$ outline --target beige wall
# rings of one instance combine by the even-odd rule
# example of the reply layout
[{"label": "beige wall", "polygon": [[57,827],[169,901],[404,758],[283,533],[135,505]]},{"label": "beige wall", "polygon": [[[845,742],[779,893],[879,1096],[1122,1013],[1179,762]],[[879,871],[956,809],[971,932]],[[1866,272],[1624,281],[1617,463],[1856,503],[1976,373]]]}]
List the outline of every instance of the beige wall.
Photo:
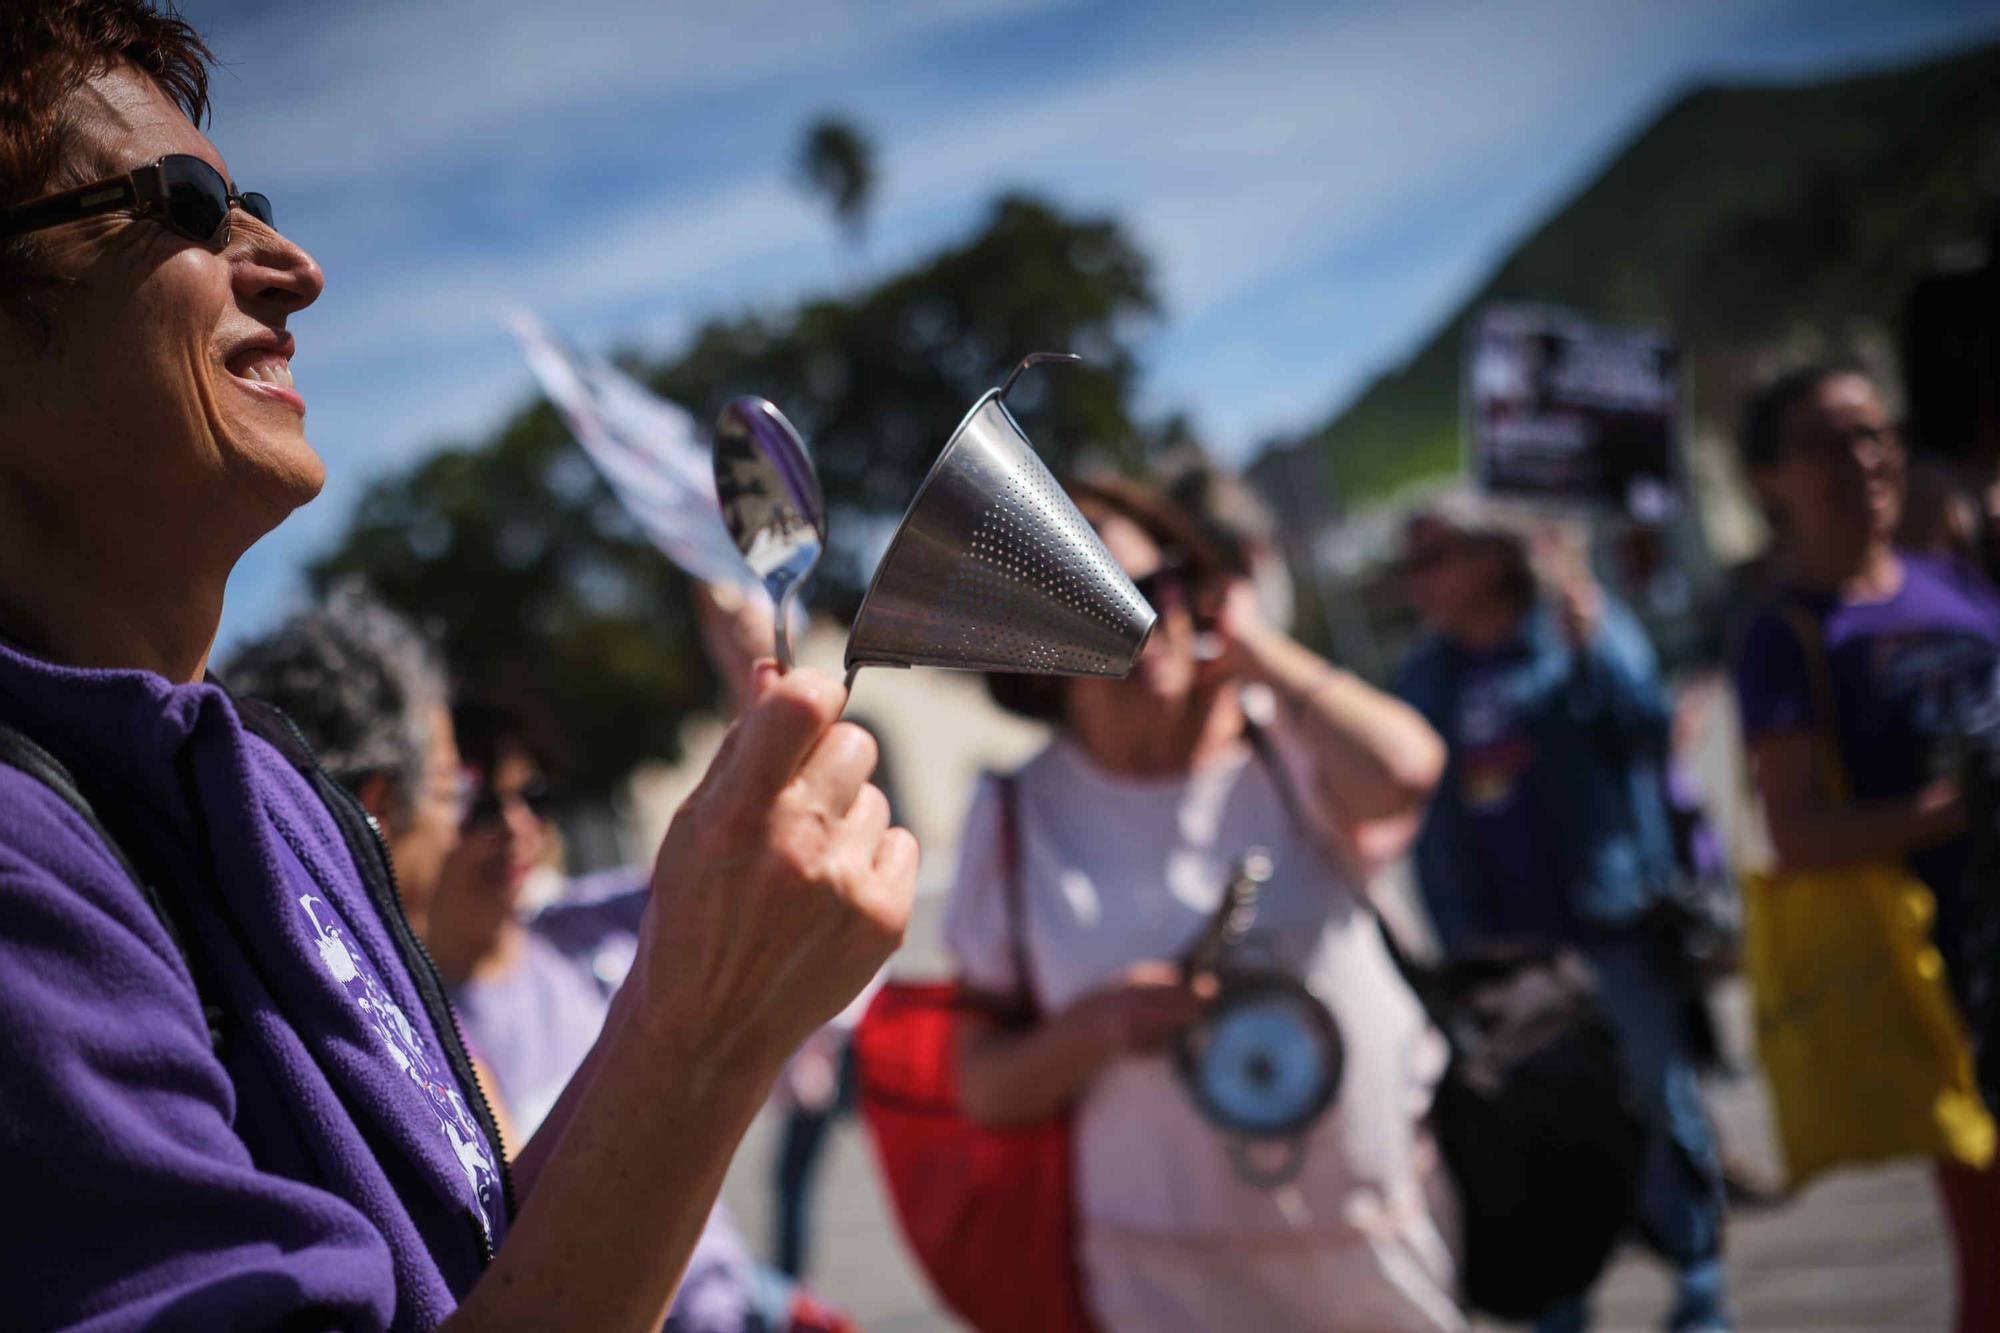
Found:
[{"label": "beige wall", "polygon": [[[947,886],[955,868],[959,827],[982,769],[1015,767],[1039,749],[1047,733],[1042,727],[1010,716],[990,703],[979,675],[946,671],[869,669],[859,675],[849,713],[876,733],[896,782],[897,818],[915,832],[925,852],[921,884],[932,891]],[[690,792],[717,750],[726,726],[723,718],[696,714],[682,729],[683,758],[677,763],[643,765],[630,780],[628,847],[656,848],[675,809]],[[798,650],[799,661],[838,676],[846,636],[839,626],[818,621],[804,635]]]}]

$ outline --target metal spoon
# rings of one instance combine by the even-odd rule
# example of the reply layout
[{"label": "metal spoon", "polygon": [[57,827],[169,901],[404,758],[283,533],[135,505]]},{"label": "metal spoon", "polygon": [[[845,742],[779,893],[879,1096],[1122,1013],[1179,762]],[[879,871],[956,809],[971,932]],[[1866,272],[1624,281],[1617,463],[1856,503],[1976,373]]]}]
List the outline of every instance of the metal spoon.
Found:
[{"label": "metal spoon", "polygon": [[726,527],[754,573],[768,590],[774,605],[776,658],[780,669],[788,671],[794,663],[789,632],[789,607],[795,592],[820,559],[826,540],[825,504],[819,479],[799,434],[772,403],[755,395],[732,399],[718,417],[712,452],[717,495]]}]

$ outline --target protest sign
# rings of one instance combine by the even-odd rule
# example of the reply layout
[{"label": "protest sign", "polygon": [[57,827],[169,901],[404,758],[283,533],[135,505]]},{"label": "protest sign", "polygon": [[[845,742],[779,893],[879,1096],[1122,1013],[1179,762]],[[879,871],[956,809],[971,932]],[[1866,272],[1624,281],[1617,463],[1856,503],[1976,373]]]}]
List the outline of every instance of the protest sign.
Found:
[{"label": "protest sign", "polygon": [[1463,396],[1464,443],[1467,472],[1476,487],[1489,494],[1567,509],[1608,510],[1650,527],[1668,523],[1678,510],[1677,459],[1681,411],[1678,348],[1654,331],[1605,328],[1559,310],[1540,307],[1490,307],[1477,317],[1467,342]]}]

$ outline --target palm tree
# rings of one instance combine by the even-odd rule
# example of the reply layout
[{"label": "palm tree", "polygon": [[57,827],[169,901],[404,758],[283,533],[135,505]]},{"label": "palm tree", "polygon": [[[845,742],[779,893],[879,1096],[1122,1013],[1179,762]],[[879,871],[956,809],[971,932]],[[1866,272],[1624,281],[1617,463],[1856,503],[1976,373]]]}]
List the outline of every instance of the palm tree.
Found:
[{"label": "palm tree", "polygon": [[861,244],[876,181],[872,145],[865,135],[849,122],[833,116],[821,116],[807,127],[796,160],[796,171],[804,189],[821,199],[851,243]]}]

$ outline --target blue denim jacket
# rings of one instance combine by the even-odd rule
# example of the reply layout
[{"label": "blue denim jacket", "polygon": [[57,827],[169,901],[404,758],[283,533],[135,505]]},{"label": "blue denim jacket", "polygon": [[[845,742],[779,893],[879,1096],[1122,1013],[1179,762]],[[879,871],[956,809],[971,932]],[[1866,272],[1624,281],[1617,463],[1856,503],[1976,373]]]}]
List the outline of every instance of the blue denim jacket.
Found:
[{"label": "blue denim jacket", "polygon": [[[1579,940],[1633,925],[1671,884],[1675,866],[1662,780],[1672,708],[1644,633],[1629,612],[1607,598],[1594,640],[1579,652],[1569,648],[1547,606],[1532,608],[1515,630],[1525,651],[1507,683],[1535,743],[1536,759],[1522,780],[1551,831],[1571,922]],[[1454,950],[1493,933],[1493,922],[1476,842],[1469,834],[1455,746],[1416,845],[1415,861],[1421,891],[1443,946]],[[1434,635],[1418,645],[1399,671],[1395,687],[1450,743],[1456,731],[1466,656],[1446,639]]]}]

